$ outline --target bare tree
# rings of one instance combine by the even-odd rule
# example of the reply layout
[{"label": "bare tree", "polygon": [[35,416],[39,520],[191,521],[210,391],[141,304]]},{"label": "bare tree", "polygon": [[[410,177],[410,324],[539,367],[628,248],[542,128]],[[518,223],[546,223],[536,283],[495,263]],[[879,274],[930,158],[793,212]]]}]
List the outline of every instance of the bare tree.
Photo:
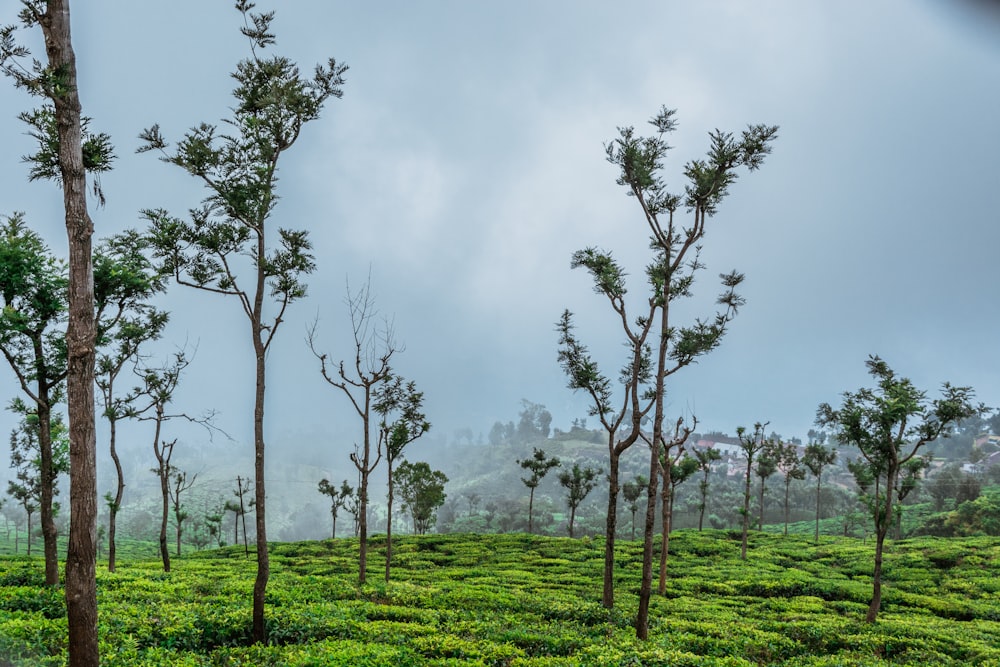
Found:
[{"label": "bare tree", "polygon": [[373,420],[375,395],[379,385],[390,381],[392,374],[390,360],[400,349],[395,341],[392,324],[389,320],[378,321],[370,279],[355,294],[347,287],[346,303],[349,309],[354,343],[354,357],[349,367],[342,359],[334,371],[327,355],[316,350],[316,321],[306,334],[309,347],[320,362],[320,373],[326,382],[345,394],[362,422],[362,441],[349,456],[359,474],[358,499],[358,529],[360,541],[359,582],[365,584],[367,567],[368,503],[369,476],[376,468],[382,457],[382,452],[377,446],[376,425]]}]

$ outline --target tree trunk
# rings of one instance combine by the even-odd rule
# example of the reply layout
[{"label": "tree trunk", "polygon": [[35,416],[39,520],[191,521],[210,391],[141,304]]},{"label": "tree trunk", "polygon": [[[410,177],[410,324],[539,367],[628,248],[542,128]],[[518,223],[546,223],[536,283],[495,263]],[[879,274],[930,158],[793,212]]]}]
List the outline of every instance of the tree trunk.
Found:
[{"label": "tree trunk", "polygon": [[672,513],[673,491],[671,484],[670,471],[668,466],[664,471],[663,488],[661,495],[661,531],[662,535],[659,567],[658,594],[664,596],[666,589],[667,562],[669,555],[669,538],[672,520]]},{"label": "tree trunk", "polygon": [[165,461],[161,458],[159,462],[159,474],[162,498],[161,509],[161,520],[158,540],[161,558],[165,572],[170,572],[170,560],[167,537],[167,532],[169,513],[169,495],[167,471],[165,468]]},{"label": "tree trunk", "polygon": [[40,376],[38,390],[39,401],[35,404],[39,423],[38,439],[40,464],[40,520],[43,536],[43,546],[45,565],[45,583],[49,586],[59,586],[59,573],[57,543],[58,534],[53,515],[53,500],[56,477],[54,469],[51,432],[51,412],[49,407],[48,392],[43,380]]},{"label": "tree trunk", "polygon": [[746,561],[748,545],[748,537],[750,517],[751,477],[752,460],[748,457],[747,464],[747,468],[745,480],[745,486],[743,510],[742,540],[741,547],[741,560]]},{"label": "tree trunk", "polygon": [[32,517],[32,512],[27,512],[27,533],[26,537],[27,547],[27,555],[30,556],[31,554],[31,535],[32,523],[31,519]]},{"label": "tree trunk", "polygon": [[[258,314],[255,325],[254,342],[256,357],[256,383],[254,421],[255,449],[255,499],[257,571],[253,592],[253,638],[255,643],[266,643],[265,613],[264,609],[266,589],[270,574],[266,522],[264,414],[265,382],[266,373],[264,348],[260,341],[261,331],[259,325],[260,319]],[[263,276],[259,277],[259,301],[262,301],[263,285]],[[263,257],[262,241],[259,257]],[[259,306],[254,312],[260,314]]]},{"label": "tree trunk", "polygon": [[701,501],[699,508],[699,514],[698,531],[701,532],[703,528],[703,523],[704,515],[707,505],[708,475],[706,472],[705,478],[700,485]]},{"label": "tree trunk", "polygon": [[[614,568],[615,546],[617,523],[617,501],[619,490],[619,455],[615,450],[613,442],[609,442],[610,451],[609,464],[609,492],[606,524],[602,605],[608,609],[612,609],[614,605]],[[633,540],[634,538],[634,513],[633,515]]]},{"label": "tree trunk", "polygon": [[786,537],[788,533],[789,513],[789,500],[790,482],[790,478],[786,476],[785,489],[784,508],[785,512],[784,523],[784,534]]},{"label": "tree trunk", "polygon": [[531,486],[529,494],[529,517],[528,530],[529,534],[533,534],[533,496],[535,488]]},{"label": "tree trunk", "polygon": [[46,0],[44,14],[40,19],[50,69],[62,73],[63,84],[57,94],[52,94],[59,142],[59,160],[69,252],[69,317],[66,334],[67,350],[67,397],[70,443],[70,531],[67,550],[65,596],[67,606],[69,667],[97,667],[99,660],[97,633],[96,574],[96,518],[97,514],[94,374],[96,330],[95,326],[92,257],[93,225],[87,210],[86,179],[82,150],[81,106],[78,91],[75,55],[72,49],[69,0]]},{"label": "tree trunk", "polygon": [[392,461],[387,459],[388,475],[387,515],[386,540],[385,581],[388,583],[390,579],[391,557],[392,551],[392,517],[393,495]]},{"label": "tree trunk", "polygon": [[892,500],[898,472],[895,466],[890,463],[887,470],[886,489],[886,495],[884,509],[878,508],[878,501],[876,495],[875,525],[876,531],[876,539],[875,560],[873,572],[873,590],[872,599],[865,619],[867,623],[874,623],[881,608],[881,586],[884,544],[889,529],[892,513]]},{"label": "tree trunk", "polygon": [[762,476],[759,495],[759,511],[758,530],[762,531],[764,523],[764,499],[766,480]]},{"label": "tree trunk", "polygon": [[814,540],[817,545],[819,541],[820,502],[821,490],[821,486],[820,475],[817,475],[816,509],[815,522],[815,533]]},{"label": "tree trunk", "polygon": [[116,523],[117,515],[121,505],[125,486],[122,466],[116,448],[116,425],[117,419],[111,418],[110,423],[110,454],[115,467],[117,484],[115,497],[109,509],[108,544],[108,572],[114,572],[116,565]]},{"label": "tree trunk", "polygon": [[575,507],[570,507],[570,517],[568,525],[569,536],[571,539],[574,538],[574,529],[575,511]]}]

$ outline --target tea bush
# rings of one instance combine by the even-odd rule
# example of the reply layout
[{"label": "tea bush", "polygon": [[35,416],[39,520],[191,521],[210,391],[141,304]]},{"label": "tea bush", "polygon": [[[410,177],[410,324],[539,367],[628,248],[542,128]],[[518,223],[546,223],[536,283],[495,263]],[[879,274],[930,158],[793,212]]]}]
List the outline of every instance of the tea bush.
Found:
[{"label": "tea bush", "polygon": [[[883,611],[876,625],[862,622],[871,591],[872,546],[852,538],[827,538],[816,546],[805,536],[753,533],[747,562],[739,559],[739,535],[723,531],[678,531],[672,536],[665,595],[652,597],[650,641],[637,642],[632,626],[641,571],[641,544],[622,541],[616,554],[617,606],[612,612],[599,605],[604,541],[517,535],[452,535],[400,536],[395,542],[392,582],[381,581],[385,541],[376,540],[369,556],[369,584],[357,585],[357,540],[273,544],[267,603],[268,646],[249,646],[254,565],[239,546],[174,558],[172,573],[164,574],[157,560],[120,560],[116,573],[98,570],[102,664],[110,667],[168,665],[180,667],[386,665],[561,667],[567,665],[763,665],[829,667],[836,665],[1000,665],[1000,544],[989,538],[914,538],[891,543],[887,552]],[[3,556],[0,567],[0,667],[65,665],[65,608],[61,590],[43,586],[42,560]]]}]

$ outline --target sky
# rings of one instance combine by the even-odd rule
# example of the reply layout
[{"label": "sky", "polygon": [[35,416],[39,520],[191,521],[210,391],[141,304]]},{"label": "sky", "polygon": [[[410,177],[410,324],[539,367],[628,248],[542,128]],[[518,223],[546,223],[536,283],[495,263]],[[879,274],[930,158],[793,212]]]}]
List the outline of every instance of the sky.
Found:
[{"label": "sky", "polygon": [[[547,406],[558,429],[587,414],[587,397],[570,391],[557,361],[555,323],[565,308],[576,314],[578,335],[612,376],[621,364],[621,329],[584,272],[569,268],[573,251],[591,246],[609,250],[629,269],[631,293],[641,298],[649,245],[640,210],[618,185],[603,148],[626,125],[648,133],[647,121],[663,106],[677,109],[678,127],[664,177],[679,192],[684,162],[704,156],[710,130],[739,131],[754,122],[781,126],[772,154],[758,172],[743,174],[708,225],[695,297],[684,307],[691,317],[712,315],[720,272],[744,271],[744,306],[719,349],[672,377],[668,385],[668,414],[698,416],[698,431],[726,431],[762,420],[784,436],[806,437],[819,404],[869,384],[864,361],[875,353],[933,396],[943,381],[972,386],[987,405],[1000,405],[1000,305],[995,290],[1000,241],[1000,16],[990,3],[879,2],[675,1],[351,2],[260,2],[259,10],[275,10],[276,52],[309,69],[332,56],[350,66],[342,100],[332,100],[282,160],[275,226],[309,230],[317,262],[307,298],[293,305],[269,355],[267,435],[273,455],[290,461],[319,450],[346,477],[348,452],[360,438],[359,423],[342,394],[324,383],[304,337],[315,320],[318,346],[335,360],[352,357],[345,293],[370,281],[379,312],[390,319],[402,347],[394,367],[421,389],[437,443],[464,427],[485,436],[494,422],[516,420],[523,399]],[[135,154],[139,132],[157,122],[168,141],[201,122],[218,123],[230,113],[233,66],[250,53],[231,2],[96,0],[73,5],[73,33],[84,113],[116,143],[118,161],[102,179],[107,205],[92,209],[98,238],[141,224],[140,209],[161,207],[181,216],[206,196],[194,178],[148,154]],[[148,352],[161,359],[185,344],[196,355],[174,400],[178,411],[217,411],[216,423],[233,441],[175,425],[194,446],[252,448],[253,360],[247,321],[236,301],[175,286],[158,303],[173,313],[164,339]],[[34,148],[16,114],[37,103],[6,82],[0,104],[0,215],[21,211],[57,254],[66,255],[60,193],[52,182],[28,183],[20,157]],[[0,24],[13,22],[17,2],[1,1]],[[12,374],[4,371],[0,385],[17,394]],[[38,34],[23,35],[41,57]]]}]

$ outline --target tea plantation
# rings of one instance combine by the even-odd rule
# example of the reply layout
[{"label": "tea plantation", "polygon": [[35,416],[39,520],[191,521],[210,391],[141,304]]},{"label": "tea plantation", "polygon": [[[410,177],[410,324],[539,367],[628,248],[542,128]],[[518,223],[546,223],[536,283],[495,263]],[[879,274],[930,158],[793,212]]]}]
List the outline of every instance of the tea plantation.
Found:
[{"label": "tea plantation", "polygon": [[[720,531],[679,531],[672,537],[667,592],[653,599],[650,642],[637,642],[630,624],[637,605],[641,544],[623,542],[617,558],[617,607],[612,613],[599,606],[603,549],[601,540],[575,540],[514,534],[404,536],[394,543],[393,582],[381,582],[383,543],[374,538],[368,585],[357,586],[357,540],[274,544],[267,610],[270,645],[248,646],[254,565],[238,547],[197,553],[175,559],[172,573],[163,573],[157,560],[123,561],[114,574],[98,567],[102,664],[108,666],[312,666],[505,665],[527,667],[578,665],[716,665],[721,666],[1000,665],[1000,541],[994,538],[910,539],[892,543],[886,562],[883,612],[874,626],[862,622],[869,598],[873,546],[851,538],[825,538],[816,546],[806,537],[754,533],[747,562],[739,560],[739,534]],[[66,625],[62,591],[43,588],[41,560],[0,556],[0,666],[64,665]]]}]

